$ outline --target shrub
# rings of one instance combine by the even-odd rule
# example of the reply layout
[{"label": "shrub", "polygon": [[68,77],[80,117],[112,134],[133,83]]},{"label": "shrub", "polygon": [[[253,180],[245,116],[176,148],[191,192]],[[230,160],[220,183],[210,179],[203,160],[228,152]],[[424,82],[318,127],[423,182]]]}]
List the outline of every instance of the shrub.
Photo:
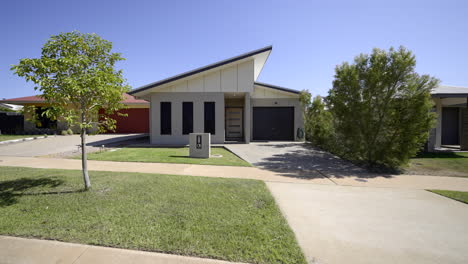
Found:
[{"label": "shrub", "polygon": [[371,166],[380,166],[396,168],[407,163],[410,157],[414,156],[422,147],[427,140],[429,131],[433,126],[435,115],[430,111],[433,106],[430,91],[438,85],[438,80],[427,75],[418,75],[415,71],[416,60],[414,54],[402,47],[397,50],[392,48],[388,51],[374,49],[371,55],[363,54],[355,58],[353,64],[344,63],[336,67],[335,79],[326,101],[333,119],[335,135],[340,151],[344,157],[356,161],[363,162]]},{"label": "shrub", "polygon": [[69,135],[73,135],[74,134],[72,129],[70,128],[67,129],[67,134]]},{"label": "shrub", "polygon": [[61,133],[61,135],[65,136],[68,135],[68,131],[66,130],[62,130]]},{"label": "shrub", "polygon": [[320,96],[316,96],[313,100],[310,107],[307,112],[307,116],[305,125],[307,140],[315,145],[320,147],[331,152],[334,152],[335,146],[335,138],[334,133],[333,122],[331,113],[327,110],[324,102]]}]

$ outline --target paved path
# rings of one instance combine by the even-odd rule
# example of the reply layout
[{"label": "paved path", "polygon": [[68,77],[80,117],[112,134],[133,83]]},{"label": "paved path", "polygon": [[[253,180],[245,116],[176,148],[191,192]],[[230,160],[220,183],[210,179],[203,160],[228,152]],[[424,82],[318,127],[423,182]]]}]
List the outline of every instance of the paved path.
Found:
[{"label": "paved path", "polygon": [[[372,187],[413,189],[442,189],[451,190],[468,191],[468,178],[452,177],[427,176],[407,175],[400,175],[389,177],[381,177],[363,178],[358,176],[340,177],[324,177],[320,174],[316,172],[312,172],[306,177],[299,178],[286,176],[282,173],[251,167],[222,166],[181,164],[128,162],[96,161],[89,160],[88,165],[90,170],[103,171],[136,172],[181,175],[215,177],[252,179],[275,182],[299,183],[308,184],[333,185]],[[20,157],[4,156],[0,156],[0,166],[9,166],[39,168],[74,169],[77,170],[81,169],[81,160],[52,158]]]},{"label": "paved path", "polygon": [[147,263],[170,264],[222,264],[233,263],[224,261],[183,256],[149,252],[130,250],[102,247],[53,241],[20,238],[4,236],[0,236],[0,263],[32,263],[39,264],[60,263],[64,264],[109,263],[117,264],[126,263],[134,263],[143,264]]},{"label": "paved path", "polygon": [[[4,145],[0,145],[0,156],[4,155],[26,157],[41,156],[67,152],[78,151],[77,145],[81,144],[81,140],[79,135],[71,135],[69,136],[59,136],[16,143]],[[88,146],[100,146],[109,144],[124,140],[132,139],[132,138],[144,136],[143,134],[101,134],[99,135],[91,135],[87,137]]]},{"label": "paved path", "polygon": [[467,263],[468,257],[468,205],[422,190],[358,187],[266,182],[293,230],[310,263],[320,263],[331,264],[346,263],[350,264],[357,263],[383,264],[390,263],[410,264],[429,263]]}]

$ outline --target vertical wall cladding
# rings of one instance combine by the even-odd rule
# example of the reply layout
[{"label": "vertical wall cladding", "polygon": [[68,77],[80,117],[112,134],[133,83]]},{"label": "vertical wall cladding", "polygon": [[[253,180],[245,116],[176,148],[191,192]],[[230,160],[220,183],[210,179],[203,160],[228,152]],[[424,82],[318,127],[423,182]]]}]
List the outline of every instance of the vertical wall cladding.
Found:
[{"label": "vertical wall cladding", "polygon": [[227,68],[221,70],[221,91],[226,92],[238,92],[238,79],[237,72],[238,74],[237,68],[237,64],[236,66]]},{"label": "vertical wall cladding", "polygon": [[237,81],[238,91],[241,92],[245,92],[252,93],[254,90],[254,62],[252,61],[248,61],[243,63],[242,63],[237,66],[237,70],[238,74],[237,75],[238,79]]},{"label": "vertical wall cladding", "polygon": [[231,93],[242,92],[253,92],[254,74],[254,62],[252,60],[211,72],[195,78],[179,82],[167,87],[162,88],[157,92],[227,92]]}]

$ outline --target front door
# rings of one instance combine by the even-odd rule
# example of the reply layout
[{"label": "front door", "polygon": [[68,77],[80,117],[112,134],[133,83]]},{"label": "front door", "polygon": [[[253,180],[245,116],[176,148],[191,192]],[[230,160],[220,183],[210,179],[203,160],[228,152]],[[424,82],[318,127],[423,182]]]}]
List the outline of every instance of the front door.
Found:
[{"label": "front door", "polygon": [[455,107],[442,107],[442,145],[459,145],[459,108]]},{"label": "front door", "polygon": [[230,107],[225,109],[225,123],[226,139],[229,140],[241,140],[243,137],[243,108],[235,107]]}]

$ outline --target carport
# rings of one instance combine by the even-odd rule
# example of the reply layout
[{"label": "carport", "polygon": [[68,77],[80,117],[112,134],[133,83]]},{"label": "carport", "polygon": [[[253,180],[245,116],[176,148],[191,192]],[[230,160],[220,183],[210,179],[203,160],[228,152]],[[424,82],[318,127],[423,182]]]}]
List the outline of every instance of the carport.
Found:
[{"label": "carport", "polygon": [[438,150],[445,148],[463,150],[468,150],[468,88],[463,87],[445,86],[440,86],[434,90],[432,94],[435,104],[435,110],[437,114],[437,120],[436,127],[431,132],[429,143],[429,149],[434,150]]}]

